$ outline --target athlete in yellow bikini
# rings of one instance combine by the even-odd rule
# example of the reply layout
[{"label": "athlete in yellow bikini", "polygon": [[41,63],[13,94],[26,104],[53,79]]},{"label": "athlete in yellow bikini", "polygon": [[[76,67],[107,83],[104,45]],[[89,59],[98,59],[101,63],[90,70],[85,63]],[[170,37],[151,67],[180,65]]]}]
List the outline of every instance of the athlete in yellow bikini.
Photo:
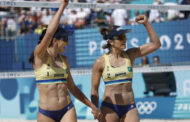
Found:
[{"label": "athlete in yellow bikini", "polygon": [[105,83],[105,89],[104,94],[102,100],[101,111],[103,115],[103,119],[98,121],[103,122],[140,122],[137,109],[135,103],[134,94],[132,88],[132,83],[133,73],[132,69],[135,59],[138,57],[144,56],[158,49],[161,45],[160,41],[156,33],[148,21],[147,17],[144,15],[140,15],[136,17],[136,22],[144,25],[149,35],[150,39],[150,43],[145,44],[137,48],[128,49],[127,51],[123,51],[126,47],[126,32],[130,32],[129,31],[120,27],[115,27],[108,29],[105,28],[101,29],[101,33],[106,41],[107,40],[107,44],[103,47],[104,49],[108,48],[109,52],[102,56],[97,59],[96,60],[93,67],[92,80],[91,99],[94,104],[98,107],[99,96],[98,91],[99,86],[101,77],[102,77]]},{"label": "athlete in yellow bikini", "polygon": [[75,85],[71,75],[69,66],[69,62],[66,56],[61,55],[59,54],[65,52],[65,48],[68,44],[68,36],[70,33],[59,26],[59,22],[64,9],[65,9],[68,4],[69,0],[61,0],[61,4],[58,10],[49,25],[47,29],[43,30],[42,34],[40,35],[39,42],[31,56],[29,60],[33,65],[34,70],[35,74],[37,87],[39,92],[39,111],[37,119],[38,122],[77,122],[76,112],[70,97],[69,91],[78,99],[85,104],[91,108],[95,118],[97,118],[101,115],[100,112],[94,104],[92,104],[80,90]]}]

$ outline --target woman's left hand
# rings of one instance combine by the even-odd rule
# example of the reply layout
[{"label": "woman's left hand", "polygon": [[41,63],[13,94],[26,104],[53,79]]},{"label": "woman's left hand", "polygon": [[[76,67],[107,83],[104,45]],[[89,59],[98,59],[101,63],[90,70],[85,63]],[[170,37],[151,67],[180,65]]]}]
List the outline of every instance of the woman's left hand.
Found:
[{"label": "woman's left hand", "polygon": [[92,107],[92,114],[94,115],[94,119],[98,119],[100,122],[103,116],[101,112],[98,108],[94,107],[93,109]]},{"label": "woman's left hand", "polygon": [[136,16],[136,17],[135,21],[140,24],[144,24],[144,25],[148,23],[148,18],[144,15],[140,15]]}]

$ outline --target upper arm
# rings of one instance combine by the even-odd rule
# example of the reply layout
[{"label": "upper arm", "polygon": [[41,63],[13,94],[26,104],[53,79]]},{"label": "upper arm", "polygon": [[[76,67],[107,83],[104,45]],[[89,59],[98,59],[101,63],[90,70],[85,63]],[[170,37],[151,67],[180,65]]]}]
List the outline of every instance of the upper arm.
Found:
[{"label": "upper arm", "polygon": [[[159,48],[160,48],[161,44],[159,38],[156,33],[152,27],[150,23],[146,22],[148,23],[144,24],[145,27],[148,33],[150,40],[150,42],[142,45],[138,48],[134,48],[128,51],[132,54],[134,55],[132,56],[134,59],[138,57],[144,56],[151,53],[155,51]],[[146,16],[144,16],[144,19],[146,19]]]},{"label": "upper arm", "polygon": [[49,45],[52,39],[53,35],[52,33],[46,32],[46,33],[42,40],[40,44],[39,43],[35,49],[34,54],[34,55],[39,57],[42,58],[44,57],[42,56],[44,56]]},{"label": "upper arm", "polygon": [[141,45],[139,49],[140,53],[139,51],[139,57],[144,56],[153,52],[157,50],[160,46],[155,45],[154,43],[150,42],[151,43],[143,44],[142,47]]},{"label": "upper arm", "polygon": [[102,75],[103,68],[104,62],[103,64],[102,58],[100,58],[96,60],[93,66],[92,77],[92,82],[91,86],[92,84],[92,89],[91,94],[93,94],[93,93],[98,91],[99,86],[101,77]]},{"label": "upper arm", "polygon": [[126,51],[129,55],[133,61],[137,58],[140,57],[144,56],[153,52],[157,50],[159,48],[155,47],[155,45],[154,44],[150,42],[151,43],[144,44],[141,46],[137,48],[132,48]]}]

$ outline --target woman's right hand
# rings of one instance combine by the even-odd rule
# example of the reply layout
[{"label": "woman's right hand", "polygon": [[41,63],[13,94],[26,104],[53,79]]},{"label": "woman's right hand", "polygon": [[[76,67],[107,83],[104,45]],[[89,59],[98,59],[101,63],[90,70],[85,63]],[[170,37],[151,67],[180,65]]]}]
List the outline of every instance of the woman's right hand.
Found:
[{"label": "woman's right hand", "polygon": [[100,110],[96,107],[93,107],[92,109],[92,113],[94,117],[94,119],[98,119],[100,122],[102,119],[103,115]]},{"label": "woman's right hand", "polygon": [[61,2],[65,7],[69,4],[69,0],[61,0]]}]

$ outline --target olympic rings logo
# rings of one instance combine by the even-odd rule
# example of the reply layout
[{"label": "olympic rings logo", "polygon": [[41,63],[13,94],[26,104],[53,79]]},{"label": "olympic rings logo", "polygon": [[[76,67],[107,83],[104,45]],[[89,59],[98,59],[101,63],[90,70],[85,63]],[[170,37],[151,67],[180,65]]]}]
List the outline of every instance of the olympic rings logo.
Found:
[{"label": "olympic rings logo", "polygon": [[150,102],[147,101],[143,102],[137,102],[136,105],[139,113],[142,114],[151,114],[157,107],[157,103],[154,101]]}]

